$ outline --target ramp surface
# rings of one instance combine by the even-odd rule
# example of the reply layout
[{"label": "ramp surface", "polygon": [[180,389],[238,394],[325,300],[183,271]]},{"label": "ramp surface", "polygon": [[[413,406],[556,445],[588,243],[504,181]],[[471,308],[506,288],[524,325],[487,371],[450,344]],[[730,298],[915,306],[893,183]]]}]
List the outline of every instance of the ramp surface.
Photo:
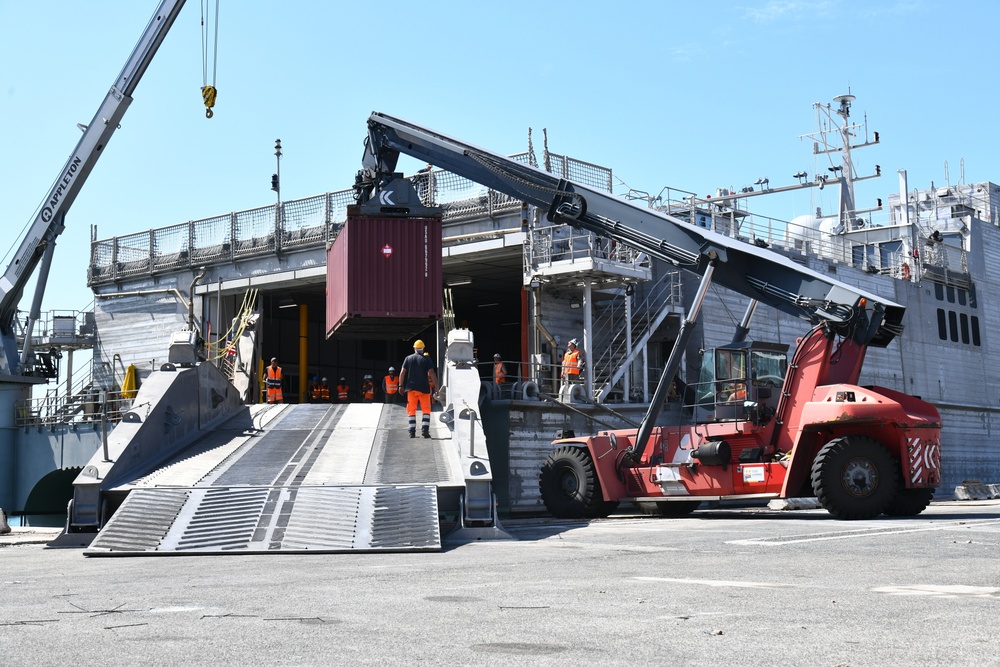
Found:
[{"label": "ramp surface", "polygon": [[353,404],[341,405],[253,406],[203,437],[176,459],[112,490],[128,496],[86,551],[86,555],[142,555],[259,552],[319,552],[440,549],[438,494],[441,488],[462,487],[464,483],[447,429],[432,431],[433,439],[408,438],[405,410],[399,405]]}]

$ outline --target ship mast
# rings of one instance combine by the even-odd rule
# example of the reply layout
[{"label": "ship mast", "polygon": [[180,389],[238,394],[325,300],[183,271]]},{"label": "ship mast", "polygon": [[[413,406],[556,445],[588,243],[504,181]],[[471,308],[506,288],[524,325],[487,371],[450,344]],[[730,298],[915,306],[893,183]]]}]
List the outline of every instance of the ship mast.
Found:
[{"label": "ship mast", "polygon": [[[817,174],[816,179],[821,182],[820,187],[836,182],[839,187],[839,208],[838,212],[839,232],[851,231],[860,228],[865,224],[859,214],[880,210],[882,204],[872,209],[856,210],[856,204],[854,186],[856,182],[881,176],[881,168],[876,165],[874,174],[860,177],[855,174],[851,153],[852,149],[864,147],[879,143],[879,134],[875,131],[873,140],[867,140],[867,125],[853,124],[850,120],[851,103],[856,99],[852,94],[835,96],[836,108],[829,104],[815,103],[814,107],[818,110],[820,130],[814,135],[817,139],[812,146],[814,155],[841,153],[841,165],[832,165],[827,168],[833,175]],[[865,141],[861,143],[852,143],[860,129],[865,130]],[[839,136],[839,145],[832,145],[827,136],[835,133]],[[835,116],[840,116],[840,123]]]}]

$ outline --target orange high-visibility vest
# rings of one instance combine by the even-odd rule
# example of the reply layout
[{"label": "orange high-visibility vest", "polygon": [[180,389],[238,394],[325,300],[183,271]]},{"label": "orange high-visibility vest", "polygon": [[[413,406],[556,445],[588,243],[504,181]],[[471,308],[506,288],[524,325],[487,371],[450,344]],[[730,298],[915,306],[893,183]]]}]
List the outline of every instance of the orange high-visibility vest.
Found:
[{"label": "orange high-visibility vest", "polygon": [[386,375],[384,378],[384,382],[385,390],[386,394],[392,395],[397,393],[399,389],[399,376],[394,376]]},{"label": "orange high-visibility vest", "polygon": [[564,355],[562,365],[567,376],[580,374],[580,351],[576,349],[574,350],[567,350]]},{"label": "orange high-visibility vest", "polygon": [[331,394],[330,393],[330,387],[325,383],[320,385],[320,400],[324,402],[329,402]]},{"label": "orange high-visibility vest", "polygon": [[500,384],[505,383],[506,372],[504,366],[502,362],[496,362],[494,365],[494,379],[495,383]]},{"label": "orange high-visibility vest", "polygon": [[338,400],[342,402],[348,402],[349,392],[350,388],[349,385],[338,385],[337,388]]},{"label": "orange high-visibility vest", "polygon": [[283,401],[282,384],[282,371],[281,367],[273,367],[269,365],[266,370],[266,379],[265,383],[267,390],[267,403],[279,403]]},{"label": "orange high-visibility vest", "polygon": [[374,386],[372,381],[365,381],[362,386],[362,395],[364,400],[373,400],[375,393]]}]

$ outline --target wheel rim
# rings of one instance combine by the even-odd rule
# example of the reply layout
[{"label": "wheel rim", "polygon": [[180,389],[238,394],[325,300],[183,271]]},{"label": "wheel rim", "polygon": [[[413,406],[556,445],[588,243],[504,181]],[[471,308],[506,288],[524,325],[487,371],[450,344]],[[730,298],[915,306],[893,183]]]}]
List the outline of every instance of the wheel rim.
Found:
[{"label": "wheel rim", "polygon": [[579,480],[573,471],[569,470],[563,470],[558,479],[558,488],[563,495],[567,498],[575,498],[578,494],[580,486]]},{"label": "wheel rim", "polygon": [[879,476],[877,468],[869,459],[852,459],[843,467],[842,482],[844,489],[854,497],[863,498],[871,495],[878,486]]}]

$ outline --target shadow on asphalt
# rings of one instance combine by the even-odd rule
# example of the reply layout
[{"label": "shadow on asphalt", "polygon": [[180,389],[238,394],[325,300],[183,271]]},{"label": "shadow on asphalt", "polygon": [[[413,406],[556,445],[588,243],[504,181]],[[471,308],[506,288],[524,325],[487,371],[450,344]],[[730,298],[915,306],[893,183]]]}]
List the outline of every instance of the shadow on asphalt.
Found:
[{"label": "shadow on asphalt", "polygon": [[[659,517],[626,510],[617,512],[606,518],[594,519],[561,519],[553,517],[509,518],[500,521],[504,529],[519,540],[535,540],[548,538],[593,524],[628,521],[655,522],[694,522],[718,520],[765,521],[801,521],[822,523],[847,529],[862,522],[847,520],[838,520],[822,509],[772,510],[764,506],[740,506],[720,508],[702,508],[684,517]],[[943,512],[937,511],[932,514],[923,513],[914,517],[896,517],[882,516],[869,520],[888,527],[895,526],[902,527],[916,522],[939,521],[977,521],[1000,518],[1000,506],[996,513],[967,512],[958,506]],[[941,507],[941,505],[932,503],[932,507]]]}]

